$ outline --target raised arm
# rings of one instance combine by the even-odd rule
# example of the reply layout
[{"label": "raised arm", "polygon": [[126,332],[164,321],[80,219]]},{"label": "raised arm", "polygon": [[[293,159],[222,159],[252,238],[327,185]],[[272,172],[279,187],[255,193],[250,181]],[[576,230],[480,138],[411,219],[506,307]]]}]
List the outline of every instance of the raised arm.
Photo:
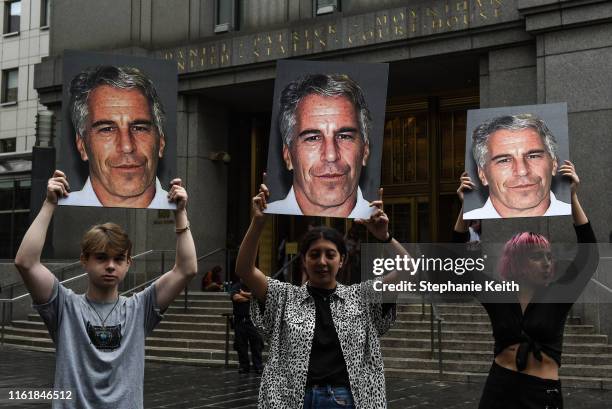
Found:
[{"label": "raised arm", "polygon": [[573,221],[575,226],[580,226],[585,224],[589,221],[584,210],[579,202],[577,192],[580,184],[580,180],[575,170],[573,163],[568,160],[565,160],[563,165],[559,166],[559,173],[564,176],[570,179],[571,197],[571,204]]},{"label": "raised arm", "polygon": [[261,302],[265,302],[268,288],[268,283],[266,275],[255,267],[260,237],[265,225],[267,215],[262,212],[267,206],[267,199],[269,196],[269,192],[265,184],[261,184],[260,192],[252,198],[251,205],[252,220],[238,251],[236,266],[236,273],[245,284],[250,288],[253,295]]},{"label": "raised arm", "polygon": [[[389,219],[384,211],[383,196],[383,189],[379,188],[379,199],[371,202],[370,206],[376,208],[368,220],[360,219],[355,220],[356,223],[365,225],[369,232],[378,240],[389,244],[385,248],[386,252],[393,257],[397,255],[403,256],[406,255],[410,256],[406,249],[395,239],[391,237],[388,227],[389,225]],[[401,271],[403,272],[393,271],[383,277],[383,283],[396,283],[403,279],[409,279],[409,272]]]},{"label": "raised arm", "polygon": [[68,182],[64,173],[56,169],[53,175],[48,181],[46,198],[39,213],[28,229],[22,241],[15,258],[15,264],[35,304],[43,304],[49,301],[52,295],[53,287],[55,280],[55,276],[41,263],[40,259],[49,225],[58,202],[58,198],[68,196],[69,188]]},{"label": "raised arm", "polygon": [[171,188],[168,195],[170,200],[176,202],[177,207],[175,213],[175,228],[177,236],[176,245],[176,254],[174,267],[159,278],[156,282],[156,293],[157,303],[161,310],[165,310],[170,304],[180,293],[197,273],[197,260],[195,247],[192,235],[190,230],[186,207],[188,196],[186,191],[182,185],[181,179],[174,179],[171,183]]},{"label": "raised arm", "polygon": [[[460,178],[460,185],[457,191],[457,195],[461,202],[461,208],[458,215],[457,220],[454,227],[454,233],[458,233],[453,236],[454,240],[457,236],[457,234],[464,234],[468,232],[468,224],[463,218],[463,212],[464,192],[467,190],[471,190],[475,188],[475,184],[471,180],[467,172],[463,172]],[[462,240],[465,242],[466,240]]]},{"label": "raised arm", "polygon": [[574,292],[573,296],[578,297],[596,270],[599,262],[599,252],[596,243],[596,238],[587,218],[586,214],[579,201],[577,192],[580,184],[580,180],[571,161],[565,160],[563,165],[559,167],[559,172],[564,176],[570,179],[571,187],[571,204],[573,221],[577,236],[577,240],[579,244],[577,253],[574,259],[570,265],[557,281],[558,283],[571,285]]}]

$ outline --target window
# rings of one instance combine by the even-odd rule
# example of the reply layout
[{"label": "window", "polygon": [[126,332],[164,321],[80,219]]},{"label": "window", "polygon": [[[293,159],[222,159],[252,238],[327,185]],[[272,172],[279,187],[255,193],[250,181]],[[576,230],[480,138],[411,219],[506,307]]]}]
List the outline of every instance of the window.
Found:
[{"label": "window", "polygon": [[322,15],[332,13],[339,10],[340,8],[339,0],[315,0],[316,2],[316,15]]},{"label": "window", "polygon": [[4,13],[5,17],[4,24],[4,34],[13,33],[18,33],[20,27],[21,5],[21,1],[6,1],[5,4],[5,8]]},{"label": "window", "polygon": [[4,259],[13,258],[29,224],[29,217],[30,197],[31,183],[29,179],[26,180],[0,180],[0,259]]},{"label": "window", "polygon": [[236,19],[237,9],[236,0],[216,0],[215,5],[215,26],[214,33],[220,33],[227,32],[236,29]]},{"label": "window", "polygon": [[2,71],[2,84],[0,100],[1,103],[8,103],[17,101],[18,82],[18,68],[14,68],[16,69],[11,69]]},{"label": "window", "polygon": [[50,23],[50,16],[51,0],[41,0],[40,21],[40,28],[49,27]]},{"label": "window", "polygon": [[4,139],[0,139],[0,153],[15,152],[16,150],[16,138],[8,138]]}]

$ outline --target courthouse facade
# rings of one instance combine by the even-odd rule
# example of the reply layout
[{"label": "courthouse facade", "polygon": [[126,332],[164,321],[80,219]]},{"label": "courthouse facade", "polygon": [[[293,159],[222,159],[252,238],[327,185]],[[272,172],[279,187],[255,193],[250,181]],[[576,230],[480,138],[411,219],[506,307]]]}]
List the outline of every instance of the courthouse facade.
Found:
[{"label": "courthouse facade", "polygon": [[[248,224],[250,197],[256,192],[266,162],[276,60],[285,58],[352,62],[387,62],[390,66],[383,153],[382,182],[393,235],[403,241],[447,241],[459,207],[455,192],[464,164],[466,111],[471,108],[567,102],[569,112],[570,154],[582,179],[581,199],[602,241],[612,229],[612,190],[609,183],[612,178],[612,2],[595,0],[268,0],[161,0],[53,2],[49,57],[36,67],[34,81],[42,103],[57,114],[56,135],[61,135],[62,54],[66,48],[147,56],[174,61],[179,71],[178,118],[178,175],[184,179],[190,193],[190,221],[200,254],[218,247],[237,248]],[[126,225],[136,244],[136,250],[173,248],[171,214],[163,211],[60,209],[55,220],[53,244],[55,257],[74,258],[82,228],[97,221],[111,219]],[[260,254],[260,265],[268,272],[278,268],[277,249],[283,238],[294,242],[314,219],[276,216],[269,223]],[[556,240],[574,240],[569,218],[559,217],[544,220],[524,219],[509,223],[486,221],[483,228],[486,239],[501,241],[518,229],[540,230]],[[346,231],[351,223],[337,218],[322,221]],[[69,141],[56,137],[58,156]]]}]

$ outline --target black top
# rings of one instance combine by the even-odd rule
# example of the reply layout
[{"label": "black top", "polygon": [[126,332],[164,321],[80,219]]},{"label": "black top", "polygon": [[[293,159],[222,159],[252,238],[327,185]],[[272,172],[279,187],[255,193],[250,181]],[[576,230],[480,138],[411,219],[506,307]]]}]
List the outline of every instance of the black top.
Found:
[{"label": "black top", "polygon": [[[542,360],[541,352],[545,353],[561,367],[562,346],[565,323],[569,310],[584,288],[597,268],[599,257],[597,245],[581,245],[573,261],[564,273],[555,281],[537,291],[523,313],[520,304],[513,294],[515,302],[494,303],[484,301],[480,296],[476,295],[490,317],[495,342],[494,351],[495,356],[499,355],[504,349],[513,344],[519,344],[516,359],[517,370],[521,371],[526,369],[528,354],[531,351],[536,359]],[[578,243],[596,243],[596,239],[590,224],[575,226]],[[454,231],[452,240],[457,243],[465,242],[467,233],[461,233]],[[477,281],[482,279],[491,280],[487,275],[475,273],[471,278]],[[562,298],[572,302],[547,302],[547,297],[551,300],[557,300]],[[571,283],[570,289],[563,285]],[[572,291],[571,295],[566,292]]]},{"label": "black top", "polygon": [[251,292],[245,285],[240,282],[237,282],[232,285],[230,292],[230,296],[232,300],[233,308],[233,313],[235,317],[240,318],[250,317],[250,302],[237,302],[233,300],[233,295],[240,293],[240,289],[246,292]]},{"label": "black top", "polygon": [[307,386],[320,385],[325,385],[350,387],[349,379],[345,360],[342,351],[336,329],[333,322],[330,304],[330,298],[336,289],[323,289],[307,286],[308,291],[315,301],[315,325],[314,334],[310,356],[307,378]]}]

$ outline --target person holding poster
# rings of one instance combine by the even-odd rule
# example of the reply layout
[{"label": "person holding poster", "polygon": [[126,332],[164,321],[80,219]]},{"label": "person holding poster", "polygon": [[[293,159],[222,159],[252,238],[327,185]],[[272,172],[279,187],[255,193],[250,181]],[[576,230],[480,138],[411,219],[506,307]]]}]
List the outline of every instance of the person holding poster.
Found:
[{"label": "person holding poster", "polygon": [[386,82],[388,67],[383,64],[352,64],[304,61],[278,61],[277,74],[268,160],[269,183],[274,194],[265,213],[368,219],[373,209],[368,205],[379,186],[382,131],[384,122],[384,109],[386,94]]},{"label": "person holding poster", "polygon": [[[384,372],[379,339],[393,324],[396,314],[395,302],[383,303],[382,292],[375,291],[372,280],[345,287],[336,280],[338,272],[347,261],[347,247],[344,237],[335,229],[323,226],[310,229],[299,243],[299,252],[308,281],[301,287],[269,278],[255,266],[258,245],[266,220],[265,211],[269,192],[266,186],[262,185],[259,194],[252,199],[252,221],[240,247],[236,265],[236,273],[251,290],[254,299],[251,303],[251,317],[270,345],[268,359],[262,377],[259,396],[259,408],[319,408],[336,407],[373,409],[386,407]],[[374,210],[369,220],[358,219],[357,223],[363,224],[374,237],[406,255],[404,248],[392,238],[388,230],[389,219],[383,210],[383,202],[381,198],[369,204]],[[400,279],[397,274],[392,273],[384,277],[383,282]]]},{"label": "person holding poster", "polygon": [[65,408],[86,409],[107,408],[124,409],[143,408],[143,390],[145,347],[145,337],[150,334],[162,318],[162,314],[196,274],[197,270],[196,252],[186,211],[187,195],[180,179],[173,179],[168,198],[175,203],[176,259],[174,267],[142,291],[129,297],[119,295],[119,287],[130,267],[132,245],[130,239],[121,227],[113,223],[96,224],[84,234],[81,243],[81,262],[89,278],[86,294],[77,294],[62,285],[40,260],[47,230],[59,198],[64,197],[70,189],[68,181],[63,172],[56,170],[48,183],[46,199],[38,215],[26,232],[15,259],[15,263],[38,311],[46,325],[56,348],[56,364],[54,390],[70,393],[70,400],[53,400],[53,409]]},{"label": "person holding poster", "polygon": [[483,186],[488,187],[488,198],[484,206],[468,211],[464,215],[465,220],[497,218],[526,217],[565,215],[571,214],[571,204],[558,200],[551,188],[553,178],[556,174],[558,169],[557,141],[543,120],[532,114],[498,116],[482,123],[474,129],[472,137],[472,153],[477,166],[478,176]]},{"label": "person holding poster", "polygon": [[[508,295],[488,295],[484,292],[475,294],[489,315],[494,337],[494,359],[486,381],[478,409],[563,408],[563,396],[559,377],[565,324],[569,311],[580,295],[597,269],[599,257],[595,236],[588,218],[579,201],[577,192],[580,181],[573,164],[567,160],[559,168],[559,173],[571,181],[571,201],[573,224],[579,246],[573,261],[565,271],[556,271],[550,241],[541,234],[526,232],[517,233],[505,244],[499,263],[499,274],[502,280],[519,283],[519,291]],[[469,238],[468,225],[460,210],[453,234],[453,241],[460,244]],[[457,193],[463,204],[464,193],[472,190],[475,186],[468,175],[464,172]],[[485,281],[491,277],[475,271],[466,276],[466,280]]]}]

